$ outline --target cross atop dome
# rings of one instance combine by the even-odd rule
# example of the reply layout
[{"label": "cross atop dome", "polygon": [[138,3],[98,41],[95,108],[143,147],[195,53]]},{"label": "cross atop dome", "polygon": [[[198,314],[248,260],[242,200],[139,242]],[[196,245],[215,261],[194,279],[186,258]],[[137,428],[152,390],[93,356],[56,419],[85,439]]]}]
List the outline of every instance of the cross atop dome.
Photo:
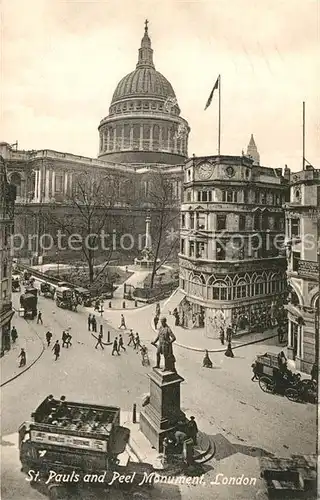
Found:
[{"label": "cross atop dome", "polygon": [[139,56],[137,66],[136,65],[137,68],[142,67],[150,67],[154,68],[153,57],[153,51],[151,47],[151,41],[148,32],[148,26],[149,22],[147,18],[145,21],[144,35],[141,42],[141,47],[139,50]]}]

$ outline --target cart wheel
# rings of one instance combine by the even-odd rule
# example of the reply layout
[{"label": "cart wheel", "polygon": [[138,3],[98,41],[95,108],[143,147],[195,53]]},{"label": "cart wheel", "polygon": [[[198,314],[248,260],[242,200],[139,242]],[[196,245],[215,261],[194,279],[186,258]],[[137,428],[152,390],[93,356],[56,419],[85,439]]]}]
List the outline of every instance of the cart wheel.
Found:
[{"label": "cart wheel", "polygon": [[297,401],[299,398],[299,392],[294,388],[289,388],[285,390],[285,396],[291,401]]},{"label": "cart wheel", "polygon": [[262,390],[267,393],[274,393],[275,389],[275,384],[273,380],[271,378],[262,376],[259,380],[259,385]]}]

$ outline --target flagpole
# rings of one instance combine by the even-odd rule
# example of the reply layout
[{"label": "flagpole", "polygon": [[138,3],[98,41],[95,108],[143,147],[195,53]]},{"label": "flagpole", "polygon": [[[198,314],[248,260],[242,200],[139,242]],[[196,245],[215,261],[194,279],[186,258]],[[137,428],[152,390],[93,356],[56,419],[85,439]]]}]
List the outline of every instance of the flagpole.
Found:
[{"label": "flagpole", "polygon": [[219,75],[219,106],[218,131],[218,155],[220,155],[221,136],[221,75]]},{"label": "flagpole", "polygon": [[303,102],[303,150],[302,165],[302,169],[305,170],[305,102]]}]

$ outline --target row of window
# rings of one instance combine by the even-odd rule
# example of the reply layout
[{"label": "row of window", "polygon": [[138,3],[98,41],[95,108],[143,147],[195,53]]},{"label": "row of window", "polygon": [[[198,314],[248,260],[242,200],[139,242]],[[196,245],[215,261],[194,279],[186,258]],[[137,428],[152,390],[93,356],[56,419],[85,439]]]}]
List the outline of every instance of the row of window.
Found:
[{"label": "row of window", "polygon": [[[279,293],[285,290],[286,284],[284,280],[280,280],[265,282],[257,282],[253,284],[245,284],[245,283],[234,286],[228,286],[223,283],[211,286],[207,286],[196,283],[188,282],[183,279],[181,281],[181,288],[190,293],[196,286],[199,293],[195,293],[195,295],[199,295],[210,300],[229,301],[244,298]],[[185,289],[189,283],[189,290]]]},{"label": "row of window", "polygon": [[[130,111],[151,110],[164,111],[168,112],[165,107],[163,103],[159,103],[152,101],[135,101],[137,102],[132,102],[119,104],[112,106],[110,110],[110,114],[125,112]],[[177,109],[173,103],[173,106],[170,106],[170,113],[177,114]]]},{"label": "row of window", "polygon": [[184,201],[210,202],[214,201],[218,202],[233,203],[251,203],[255,204],[283,206],[284,201],[284,197],[280,194],[265,190],[254,190],[253,192],[247,189],[239,189],[213,190],[197,190],[193,191],[189,189],[185,191]]},{"label": "row of window", "polygon": [[[253,223],[251,226],[251,216],[247,216],[243,214],[239,214],[239,222],[238,227],[239,231],[252,230],[250,229],[267,231],[266,230],[270,229],[270,216],[266,213],[256,213],[253,217]],[[200,212],[189,212],[189,218],[190,222],[188,227],[187,222],[187,217],[186,213],[181,213],[181,228],[200,230],[205,230],[207,227],[208,215]],[[216,213],[216,231],[220,231],[227,230],[228,226],[227,222],[228,214],[224,213]],[[280,231],[284,229],[284,220],[281,214],[274,216],[274,230]],[[237,214],[230,213],[231,219]],[[236,230],[233,225],[231,230]]]},{"label": "row of window", "polygon": [[180,253],[191,258],[222,261],[227,260],[243,260],[247,258],[259,259],[276,257],[279,255],[280,241],[275,242],[271,240],[261,237],[252,237],[244,246],[241,239],[235,239],[229,240],[225,239],[223,243],[219,241],[216,242],[216,255],[208,255],[208,246],[206,242],[198,241],[189,241],[189,246],[187,251],[186,239],[181,238],[180,243]]}]

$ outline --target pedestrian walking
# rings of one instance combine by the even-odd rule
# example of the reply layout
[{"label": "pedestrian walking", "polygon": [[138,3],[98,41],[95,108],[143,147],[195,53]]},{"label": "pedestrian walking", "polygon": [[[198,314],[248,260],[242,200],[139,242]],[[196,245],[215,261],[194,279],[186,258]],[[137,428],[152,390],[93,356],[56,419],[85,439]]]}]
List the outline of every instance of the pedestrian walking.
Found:
[{"label": "pedestrian walking", "polygon": [[234,354],[232,350],[231,343],[232,342],[228,342],[228,346],[226,351],[225,352],[225,356],[228,357],[234,358]]},{"label": "pedestrian walking", "polygon": [[126,325],[124,316],[125,315],[121,314],[120,324],[119,329],[123,328],[126,329]]},{"label": "pedestrian walking", "polygon": [[42,314],[40,310],[38,313],[37,320],[37,324],[41,323],[42,326],[43,323],[42,318]]},{"label": "pedestrian walking", "polygon": [[18,334],[16,329],[14,325],[11,330],[11,335],[12,343],[14,344],[16,341],[18,337]]},{"label": "pedestrian walking", "polygon": [[104,347],[102,341],[103,335],[100,331],[98,338],[97,345],[96,343],[95,349],[99,348],[97,347],[100,346],[104,351]]},{"label": "pedestrian walking", "polygon": [[139,333],[137,332],[134,339],[134,350],[139,350],[137,349],[141,348]]},{"label": "pedestrian walking", "polygon": [[60,345],[58,340],[57,340],[53,347],[52,351],[53,351],[55,356],[55,360],[56,362],[60,355]]},{"label": "pedestrian walking", "polygon": [[95,316],[93,315],[91,320],[92,326],[92,330],[95,334],[97,331],[97,322]]},{"label": "pedestrian walking", "polygon": [[129,337],[130,340],[129,341],[128,345],[129,347],[132,343],[134,347],[135,342],[134,339],[134,334],[132,330],[130,330]]},{"label": "pedestrian walking", "polygon": [[228,343],[230,343],[232,339],[233,331],[232,327],[231,326],[230,324],[227,328],[226,333],[226,339]]},{"label": "pedestrian walking", "polygon": [[161,312],[160,309],[160,305],[159,301],[156,305],[156,309],[155,313],[157,317],[158,316],[160,317]]},{"label": "pedestrian walking", "polygon": [[67,333],[67,338],[66,342],[67,344],[67,348],[70,346],[72,346],[72,337],[70,333]]},{"label": "pedestrian walking", "polygon": [[89,314],[88,319],[88,331],[91,331],[92,325],[92,318],[91,314]]},{"label": "pedestrian walking", "polygon": [[62,336],[62,348],[66,346],[68,349],[68,345],[67,341],[68,337],[68,333],[65,331],[63,331]]},{"label": "pedestrian walking", "polygon": [[255,360],[251,366],[253,373],[253,377],[252,375],[251,381],[258,380],[259,380],[258,374],[258,370],[257,363]]},{"label": "pedestrian walking", "polygon": [[220,327],[220,336],[219,336],[221,344],[224,345],[225,336],[224,332],[224,328],[222,327]]},{"label": "pedestrian walking", "polygon": [[113,343],[112,351],[112,355],[114,355],[114,353],[118,353],[116,354],[119,355],[118,340],[116,336]]},{"label": "pedestrian walking", "polygon": [[191,415],[190,420],[187,424],[186,428],[187,436],[192,439],[194,445],[198,444],[197,443],[197,439],[198,429],[196,421],[194,416],[192,416]]},{"label": "pedestrian walking", "polygon": [[157,328],[157,327],[159,320],[159,316],[156,315],[154,318],[154,326],[156,330]]},{"label": "pedestrian walking", "polygon": [[203,367],[208,368],[212,368],[213,366],[212,362],[209,356],[208,350],[205,350],[205,355],[203,361]]},{"label": "pedestrian walking", "polygon": [[22,367],[26,365],[26,353],[24,349],[25,348],[21,348],[20,355],[19,353],[18,359],[20,358],[19,368],[20,367]]},{"label": "pedestrian walking", "polygon": [[99,313],[100,307],[100,301],[98,300],[96,300],[95,303],[94,311],[98,311]]},{"label": "pedestrian walking", "polygon": [[46,337],[47,345],[49,348],[51,341],[52,335],[53,334],[49,331],[46,332]]},{"label": "pedestrian walking", "polygon": [[124,346],[124,343],[122,335],[121,334],[119,335],[118,348],[119,353],[121,348],[123,351],[127,351],[126,350]]}]

